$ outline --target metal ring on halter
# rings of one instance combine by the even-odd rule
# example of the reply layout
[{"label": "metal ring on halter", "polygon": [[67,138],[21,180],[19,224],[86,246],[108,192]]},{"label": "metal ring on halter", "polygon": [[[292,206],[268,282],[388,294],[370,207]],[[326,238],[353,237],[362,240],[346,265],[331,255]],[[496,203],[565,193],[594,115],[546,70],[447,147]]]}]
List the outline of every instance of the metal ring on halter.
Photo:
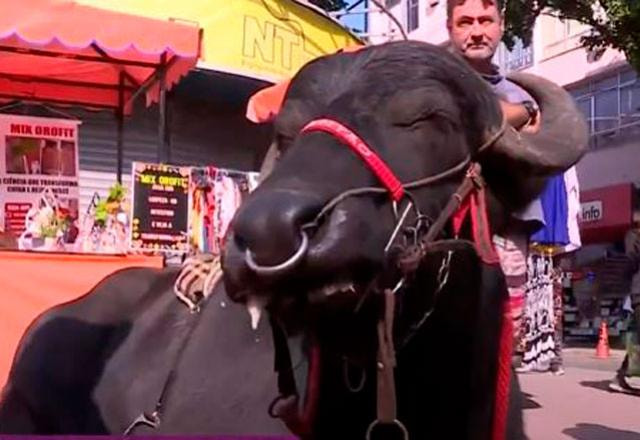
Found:
[{"label": "metal ring on halter", "polygon": [[[390,424],[392,424],[398,427],[402,433],[404,440],[409,440],[409,435],[408,431],[402,422],[395,418]],[[366,432],[365,440],[370,440],[374,428],[379,425],[383,423],[378,420],[374,420],[369,426]]]},{"label": "metal ring on halter", "polygon": [[293,401],[296,402],[298,398],[297,394],[286,396],[281,394],[275,398],[271,403],[268,408],[268,415],[272,418],[283,418],[283,413],[276,413],[276,406],[281,403],[289,399],[293,398]]},{"label": "metal ring on halter", "polygon": [[365,369],[363,367],[360,376],[360,380],[356,386],[352,386],[349,375],[349,359],[345,356],[343,359],[343,379],[347,388],[349,392],[354,393],[358,393],[362,391],[364,387],[367,378],[367,374]]},{"label": "metal ring on halter", "polygon": [[248,267],[253,271],[261,275],[272,275],[283,271],[289,269],[299,262],[306,253],[309,246],[309,240],[307,234],[303,231],[301,231],[302,240],[300,245],[296,252],[287,260],[275,266],[261,266],[256,263],[249,248],[246,249],[245,254],[245,260]]}]

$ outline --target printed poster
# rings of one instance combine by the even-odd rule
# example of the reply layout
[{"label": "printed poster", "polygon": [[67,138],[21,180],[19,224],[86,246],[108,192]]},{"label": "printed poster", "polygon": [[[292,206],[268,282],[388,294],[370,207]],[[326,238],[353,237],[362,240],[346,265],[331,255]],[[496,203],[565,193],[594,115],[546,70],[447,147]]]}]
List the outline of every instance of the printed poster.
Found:
[{"label": "printed poster", "polygon": [[153,164],[134,162],[132,166],[132,196],[131,249],[138,251],[183,252],[188,250],[188,193],[190,173],[190,167]]},{"label": "printed poster", "polygon": [[67,210],[73,219],[78,219],[79,193],[78,129],[81,122],[76,120],[0,114],[0,226],[6,231],[18,235],[24,231],[26,213],[38,202],[43,191],[48,188],[57,196],[61,208]]}]

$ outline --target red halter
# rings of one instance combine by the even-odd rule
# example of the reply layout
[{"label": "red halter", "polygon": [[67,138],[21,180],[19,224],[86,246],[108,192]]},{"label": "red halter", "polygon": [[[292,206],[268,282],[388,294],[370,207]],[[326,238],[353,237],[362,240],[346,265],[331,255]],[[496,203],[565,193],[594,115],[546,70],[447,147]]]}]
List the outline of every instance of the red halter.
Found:
[{"label": "red halter", "polygon": [[402,184],[385,162],[372,150],[368,146],[359,136],[340,122],[326,118],[313,120],[301,129],[301,133],[306,133],[314,131],[321,131],[332,135],[343,144],[348,147],[362,159],[379,180],[388,190],[393,200],[398,201],[404,196],[404,189]]},{"label": "red halter", "polygon": [[[403,185],[386,163],[353,131],[340,122],[326,118],[311,121],[301,129],[301,133],[320,131],[330,134],[358,155],[388,191],[395,202],[399,201],[403,196],[405,191]],[[493,416],[493,425],[492,440],[504,440],[506,433],[506,427],[509,399],[510,379],[511,375],[512,325],[508,300],[505,305],[504,316],[504,321],[501,327],[495,402],[495,408]],[[486,209],[484,188],[476,188],[459,201],[458,209],[452,216],[453,226],[457,233],[460,229],[462,222],[467,215],[471,214],[472,225],[474,240],[480,256],[485,263],[496,265],[500,263],[492,243]],[[467,177],[473,177],[474,167],[471,167]],[[481,150],[495,141],[496,137],[490,140]]]}]

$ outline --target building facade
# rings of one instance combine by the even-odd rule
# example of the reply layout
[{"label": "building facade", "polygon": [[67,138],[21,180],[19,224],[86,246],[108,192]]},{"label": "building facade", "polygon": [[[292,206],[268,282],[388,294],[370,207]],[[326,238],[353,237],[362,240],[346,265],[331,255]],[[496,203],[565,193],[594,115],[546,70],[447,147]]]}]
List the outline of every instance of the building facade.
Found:
[{"label": "building facade", "polygon": [[[640,80],[637,73],[630,67],[622,53],[610,49],[601,54],[590,53],[580,45],[580,37],[589,32],[589,27],[576,22],[562,21],[546,15],[539,18],[534,29],[532,45],[525,47],[519,41],[510,52],[502,44],[495,58],[495,63],[506,73],[517,71],[530,72],[549,79],[564,87],[572,95],[588,122],[590,133],[590,149],[577,166],[581,191],[583,248],[573,256],[573,265],[581,282],[576,283],[576,290],[582,289],[587,296],[594,289],[598,290],[602,304],[617,307],[614,302],[608,302],[607,297],[621,298],[631,289],[629,272],[626,268],[625,239],[630,229],[638,229],[640,220],[638,200],[640,184]],[[409,39],[441,44],[448,40],[446,25],[446,0],[381,0],[402,26]],[[363,36],[372,44],[401,39],[402,33],[388,15],[370,5],[367,9],[367,28]],[[584,335],[596,335],[598,320],[614,311],[604,309],[594,312],[595,322],[579,326]],[[610,322],[614,335],[617,324]]]},{"label": "building facade", "polygon": [[[628,183],[640,187],[640,81],[637,74],[627,63],[624,54],[610,49],[599,57],[580,46],[580,37],[588,32],[589,28],[578,23],[561,21],[549,16],[541,16],[535,26],[532,45],[525,48],[519,41],[510,52],[503,44],[496,55],[495,61],[505,73],[512,71],[530,72],[549,79],[566,88],[572,95],[587,119],[591,134],[590,150],[578,166],[581,188],[587,190]],[[448,38],[446,26],[446,0],[383,0],[387,8],[403,27],[409,39],[439,44],[446,42]],[[370,43],[375,44],[402,38],[402,34],[398,27],[385,13],[374,7],[368,7],[367,30],[364,34]]]}]

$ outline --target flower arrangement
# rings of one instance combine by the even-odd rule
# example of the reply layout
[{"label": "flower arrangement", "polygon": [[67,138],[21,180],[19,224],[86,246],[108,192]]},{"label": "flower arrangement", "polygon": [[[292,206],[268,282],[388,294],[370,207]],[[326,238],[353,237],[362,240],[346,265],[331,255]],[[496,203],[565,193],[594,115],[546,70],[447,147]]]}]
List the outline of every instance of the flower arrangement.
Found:
[{"label": "flower arrangement", "polygon": [[36,212],[33,218],[35,229],[40,232],[38,235],[43,238],[62,238],[71,225],[73,221],[67,210],[55,207],[46,206]]},{"label": "flower arrangement", "polygon": [[[94,214],[94,226],[101,228],[105,227],[110,216],[116,217],[120,220],[126,219],[126,212],[124,208],[124,201],[126,194],[126,189],[121,183],[117,183],[110,188],[107,198],[98,201]],[[126,223],[126,220],[125,221],[121,223]]]},{"label": "flower arrangement", "polygon": [[37,205],[30,209],[25,218],[25,230],[19,240],[19,249],[48,250],[62,250],[65,242],[73,241],[75,231],[77,231],[73,218],[68,209],[59,206],[57,197],[49,190],[45,190],[42,195],[41,199]]},{"label": "flower arrangement", "polygon": [[126,235],[128,223],[126,195],[127,191],[123,185],[116,183],[110,188],[106,198],[101,198],[96,194],[90,208],[83,221],[79,239],[76,244],[76,249],[80,252],[99,253],[118,254],[127,252],[127,246]]}]

